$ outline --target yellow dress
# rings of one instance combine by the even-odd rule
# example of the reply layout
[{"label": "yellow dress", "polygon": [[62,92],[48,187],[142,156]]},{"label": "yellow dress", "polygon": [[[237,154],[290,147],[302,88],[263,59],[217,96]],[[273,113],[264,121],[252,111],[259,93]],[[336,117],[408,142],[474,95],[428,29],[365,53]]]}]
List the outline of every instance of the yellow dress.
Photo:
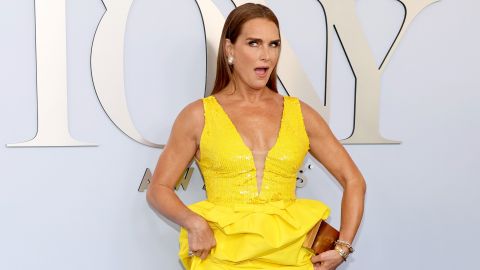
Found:
[{"label": "yellow dress", "polygon": [[296,198],[296,175],[309,149],[309,141],[304,125],[299,101],[297,97],[284,96],[282,120],[276,143],[266,155],[261,189],[257,189],[256,169],[252,152],[244,143],[235,126],[214,96],[209,96],[203,99],[205,123],[200,142],[200,160],[196,160],[205,181],[207,199],[187,206],[207,220],[213,231],[217,244],[204,261],[195,256],[188,256],[188,235],[185,229],[181,228],[179,239],[180,246],[179,257],[186,270],[220,270],[251,269],[312,270],[313,266],[310,260],[313,253],[302,246],[308,231],[321,219],[326,219],[330,211],[326,205],[316,200]]}]

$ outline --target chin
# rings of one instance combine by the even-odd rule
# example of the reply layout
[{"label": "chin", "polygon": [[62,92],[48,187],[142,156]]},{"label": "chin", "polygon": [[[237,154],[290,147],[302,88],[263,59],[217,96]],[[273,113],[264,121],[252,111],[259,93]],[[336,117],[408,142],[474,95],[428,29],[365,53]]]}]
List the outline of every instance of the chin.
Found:
[{"label": "chin", "polygon": [[249,86],[253,89],[257,89],[260,90],[266,87],[267,86],[268,80],[262,81],[264,80],[257,80],[253,81]]},{"label": "chin", "polygon": [[264,84],[252,84],[251,83],[250,88],[257,90],[260,90],[266,87],[266,83]]}]

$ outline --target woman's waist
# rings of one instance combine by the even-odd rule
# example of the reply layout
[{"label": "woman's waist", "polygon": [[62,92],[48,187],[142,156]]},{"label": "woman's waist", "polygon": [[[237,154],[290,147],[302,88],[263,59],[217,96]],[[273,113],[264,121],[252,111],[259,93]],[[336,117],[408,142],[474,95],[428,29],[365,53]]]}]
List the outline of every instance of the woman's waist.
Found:
[{"label": "woman's waist", "polygon": [[207,201],[208,201],[217,205],[228,206],[230,207],[238,205],[245,206],[259,206],[273,203],[276,204],[281,204],[279,203],[285,204],[290,203],[296,199],[295,190],[293,187],[293,189],[277,190],[278,191],[262,190],[259,195],[256,189],[249,190],[245,189],[236,191],[232,189],[233,190],[222,192],[218,192],[215,190],[207,190]]},{"label": "woman's waist", "polygon": [[295,202],[296,198],[295,197],[291,198],[277,199],[267,199],[259,197],[255,197],[247,200],[233,200],[217,199],[219,198],[213,199],[207,199],[206,202],[210,203],[215,206],[220,207],[228,208],[234,211],[256,211],[267,208],[278,209],[285,209],[290,205]]},{"label": "woman's waist", "polygon": [[[231,230],[235,228],[242,232],[246,230],[253,230],[252,233],[257,232],[257,228],[251,228],[251,224],[274,224],[283,228],[283,225],[288,225],[287,227],[299,229],[307,231],[317,222],[321,219],[325,219],[328,215],[329,211],[328,207],[320,201],[310,199],[300,198],[301,199],[279,200],[253,203],[249,202],[230,202],[228,203],[205,200],[189,205],[190,209],[206,219],[213,227],[226,229]],[[267,227],[263,233],[271,233]]]}]

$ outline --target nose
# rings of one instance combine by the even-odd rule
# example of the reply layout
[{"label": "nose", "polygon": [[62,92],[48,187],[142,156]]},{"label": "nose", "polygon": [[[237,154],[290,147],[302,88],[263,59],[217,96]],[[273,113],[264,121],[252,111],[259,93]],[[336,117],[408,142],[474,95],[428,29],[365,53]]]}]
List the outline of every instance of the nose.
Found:
[{"label": "nose", "polygon": [[269,47],[267,46],[262,46],[260,57],[260,60],[265,61],[270,61],[270,56]]}]

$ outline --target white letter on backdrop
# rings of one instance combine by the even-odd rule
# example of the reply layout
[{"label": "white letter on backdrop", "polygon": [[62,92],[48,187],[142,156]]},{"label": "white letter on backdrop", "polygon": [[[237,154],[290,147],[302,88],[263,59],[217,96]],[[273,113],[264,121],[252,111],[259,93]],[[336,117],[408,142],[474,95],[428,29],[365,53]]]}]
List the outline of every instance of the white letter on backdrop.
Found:
[{"label": "white letter on backdrop", "polygon": [[[380,80],[385,67],[398,45],[404,33],[415,16],[427,6],[439,0],[404,0],[400,1],[403,5],[405,9],[405,16],[403,24],[382,63],[379,69],[376,65],[374,58],[362,30],[357,16],[355,12],[355,4],[354,0],[343,1],[327,0],[318,0],[324,8],[326,13],[328,29],[326,34],[332,37],[334,30],[340,41],[355,77],[355,100],[354,123],[353,131],[350,137],[342,141],[342,143],[349,144],[384,144],[399,143],[399,141],[395,141],[383,138],[380,134],[379,129],[379,119]],[[330,52],[331,45],[330,41],[326,48]]]},{"label": "white letter on backdrop", "polygon": [[163,147],[163,145],[153,143],[143,138],[134,125],[129,112],[125,95],[124,76],[124,39],[128,14],[133,0],[103,0],[106,8],[106,12],[102,18],[97,29],[93,43],[91,59],[92,76],[96,92],[99,100],[106,113],[115,125],[129,137],[142,144],[154,147]]},{"label": "white letter on backdrop", "polygon": [[78,141],[71,137],[68,126],[67,80],[66,37],[65,0],[35,0],[35,24],[36,46],[37,98],[37,105],[38,109],[37,118],[37,133],[33,139],[21,143],[7,144],[6,147],[33,147],[56,146],[96,146],[95,144]]}]

